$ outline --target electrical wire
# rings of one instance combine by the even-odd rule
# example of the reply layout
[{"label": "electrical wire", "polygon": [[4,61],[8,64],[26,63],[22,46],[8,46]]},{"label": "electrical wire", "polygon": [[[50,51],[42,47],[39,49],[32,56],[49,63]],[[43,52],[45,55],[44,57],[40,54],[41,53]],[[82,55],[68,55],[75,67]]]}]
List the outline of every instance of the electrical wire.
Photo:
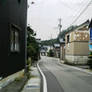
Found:
[{"label": "electrical wire", "polygon": [[[70,5],[66,3],[65,4],[63,0],[57,0],[61,2],[60,3],[64,4],[62,5],[68,8],[69,9],[74,11],[73,14],[75,14],[76,17],[79,13],[79,12],[83,10],[84,4],[85,3],[84,0],[81,0],[80,4],[81,2],[80,9],[78,7],[77,9],[70,6],[72,5]],[[75,18],[71,17],[71,21]],[[70,0],[70,4],[72,3],[72,0]],[[71,25],[70,24],[70,26],[71,26]]]},{"label": "electrical wire", "polygon": [[88,4],[86,6],[82,11],[71,24],[71,25],[75,23],[80,17],[87,9],[90,5],[92,2],[92,0],[90,0]]},{"label": "electrical wire", "polygon": [[[70,4],[69,6],[67,3],[63,3],[65,2],[61,0],[58,0],[63,6],[71,10],[77,11],[77,9],[73,9]],[[70,0],[71,1],[69,1],[71,5],[72,1]],[[85,4],[81,5],[81,7],[85,6],[83,5]],[[83,0],[82,0],[81,3],[85,1]],[[79,11],[78,10],[78,12],[79,12]]]},{"label": "electrical wire", "polygon": [[[81,6],[80,10],[78,10],[79,11],[75,10],[75,11],[77,11],[77,12],[75,12],[75,13],[77,17],[75,18],[75,20],[70,24],[70,26],[73,25],[87,9],[92,4],[92,0],[89,1],[89,3],[86,5],[86,7],[84,7],[84,9],[82,7],[85,5],[83,3],[84,3],[84,0],[81,1],[81,3],[82,3]],[[68,8],[71,9],[71,7],[69,7],[69,5],[66,4],[63,5]],[[64,2],[62,0],[59,0],[61,3]],[[83,2],[83,3],[82,2]],[[83,4],[83,5],[82,4]],[[81,8],[82,8],[82,9]],[[80,12],[80,13],[79,13]],[[79,14],[78,13],[79,13]],[[78,16],[77,15],[78,15]],[[73,18],[73,17],[72,18]]]},{"label": "electrical wire", "polygon": [[58,0],[63,6],[71,10],[72,8],[61,0]]}]

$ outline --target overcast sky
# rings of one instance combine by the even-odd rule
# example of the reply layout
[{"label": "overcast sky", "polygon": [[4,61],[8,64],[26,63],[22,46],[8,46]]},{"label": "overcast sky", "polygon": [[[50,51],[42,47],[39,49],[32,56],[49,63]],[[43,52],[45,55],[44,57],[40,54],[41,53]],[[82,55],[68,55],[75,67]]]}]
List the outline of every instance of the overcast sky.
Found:
[{"label": "overcast sky", "polygon": [[[65,29],[71,25],[71,24],[76,18],[80,14],[90,1],[92,1],[92,0],[29,0],[28,2],[29,6],[28,11],[28,16],[27,23],[30,24],[31,27],[35,30],[37,34],[37,38],[41,38],[43,40],[47,40],[51,38],[52,35],[52,38],[56,38],[59,32],[58,28],[59,18],[63,19],[62,20],[62,30]],[[84,13],[81,16],[74,24],[75,25],[76,25],[80,24],[84,22],[88,19],[91,19],[92,17],[92,3],[91,3]],[[32,1],[36,2],[33,4],[31,4]]]}]

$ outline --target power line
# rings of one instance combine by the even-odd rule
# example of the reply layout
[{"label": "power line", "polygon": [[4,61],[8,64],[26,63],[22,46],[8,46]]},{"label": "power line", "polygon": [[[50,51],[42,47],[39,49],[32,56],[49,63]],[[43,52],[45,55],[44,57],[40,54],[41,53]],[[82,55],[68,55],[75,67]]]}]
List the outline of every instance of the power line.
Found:
[{"label": "power line", "polygon": [[[80,10],[75,9],[70,7],[71,6],[64,3],[63,2],[62,0],[58,0],[62,3],[63,3],[64,6],[71,10],[72,9],[77,12],[75,12],[76,16],[77,16],[79,12],[83,10],[84,9],[81,9],[84,5],[83,2],[84,4],[84,0],[81,0],[81,4]],[[71,17],[72,19],[73,21],[73,17]],[[73,2],[71,1],[70,1],[71,3]],[[90,5],[92,3],[91,1]],[[73,24],[72,22],[71,26]]]},{"label": "power line", "polygon": [[62,0],[58,0],[63,6],[71,10],[72,8],[68,5],[64,3],[63,2]]},{"label": "power line", "polygon": [[73,21],[71,25],[75,23],[86,10],[92,2],[92,0],[90,0],[86,7],[85,7],[79,15],[79,17],[78,15],[74,21]]},{"label": "power line", "polygon": [[[61,2],[63,6],[66,7],[71,10],[72,9],[73,9],[70,4],[69,6],[68,4],[63,2],[62,0],[57,0],[60,1],[60,4]],[[82,0],[81,3],[84,2],[84,0]],[[69,2],[72,3],[72,1]],[[76,9],[73,10],[76,11]],[[83,5],[83,6],[84,6],[85,5]],[[82,5],[82,4],[81,4],[81,5]]]},{"label": "power line", "polygon": [[[81,11],[81,13],[77,16],[78,13],[80,11],[76,12],[76,15],[77,17],[76,18],[71,24],[70,26],[78,20],[80,17],[92,3],[92,0],[89,1],[89,3],[86,5],[86,7]],[[81,2],[84,2],[84,0],[81,1]],[[63,2],[61,0],[58,1]],[[71,8],[69,6],[67,8]],[[85,5],[82,5],[82,7]],[[67,5],[64,5],[67,6]],[[76,10],[75,10],[76,11]]]}]

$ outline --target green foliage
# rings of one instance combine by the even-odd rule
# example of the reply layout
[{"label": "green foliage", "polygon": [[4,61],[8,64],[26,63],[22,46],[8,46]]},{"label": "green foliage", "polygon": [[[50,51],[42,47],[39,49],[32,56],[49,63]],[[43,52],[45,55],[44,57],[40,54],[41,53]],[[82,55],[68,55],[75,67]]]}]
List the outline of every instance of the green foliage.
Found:
[{"label": "green foliage", "polygon": [[58,40],[56,39],[50,39],[52,40],[47,40],[41,41],[41,45],[53,45],[53,44],[58,42]]},{"label": "green foliage", "polygon": [[92,70],[92,52],[89,52],[88,63],[89,66]]},{"label": "green foliage", "polygon": [[48,55],[50,57],[54,57],[54,53],[53,50],[49,50]]},{"label": "green foliage", "polygon": [[32,63],[33,63],[38,60],[39,52],[39,46],[35,38],[36,34],[33,29],[31,29],[28,25],[27,30],[27,59],[30,57],[32,61]]}]

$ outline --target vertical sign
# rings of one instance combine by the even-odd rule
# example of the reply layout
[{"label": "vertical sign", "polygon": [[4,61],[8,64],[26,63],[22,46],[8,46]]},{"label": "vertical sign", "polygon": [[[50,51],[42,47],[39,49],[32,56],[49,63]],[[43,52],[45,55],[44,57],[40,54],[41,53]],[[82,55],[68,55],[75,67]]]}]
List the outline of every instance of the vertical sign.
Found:
[{"label": "vertical sign", "polygon": [[92,28],[90,28],[90,37],[89,46],[89,50],[92,51]]},{"label": "vertical sign", "polygon": [[92,51],[92,42],[89,42],[89,50]]},{"label": "vertical sign", "polygon": [[90,40],[92,43],[92,28],[90,28]]}]

